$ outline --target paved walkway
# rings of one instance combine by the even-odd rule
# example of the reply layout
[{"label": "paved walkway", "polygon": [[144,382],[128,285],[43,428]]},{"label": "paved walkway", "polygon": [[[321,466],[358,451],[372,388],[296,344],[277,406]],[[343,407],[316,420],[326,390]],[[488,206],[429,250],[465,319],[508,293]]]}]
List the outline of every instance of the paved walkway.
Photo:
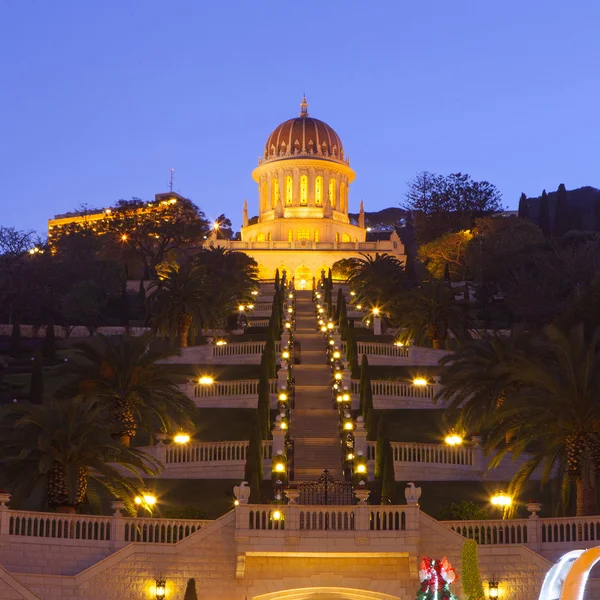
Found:
[{"label": "paved walkway", "polygon": [[294,480],[298,482],[316,480],[326,468],[334,479],[342,480],[341,444],[338,412],[332,407],[331,390],[331,370],[327,364],[323,336],[317,329],[311,291],[298,291],[296,295],[296,319],[295,340],[301,343],[301,364],[294,367],[295,385],[295,407],[292,411],[290,434],[294,442]]}]

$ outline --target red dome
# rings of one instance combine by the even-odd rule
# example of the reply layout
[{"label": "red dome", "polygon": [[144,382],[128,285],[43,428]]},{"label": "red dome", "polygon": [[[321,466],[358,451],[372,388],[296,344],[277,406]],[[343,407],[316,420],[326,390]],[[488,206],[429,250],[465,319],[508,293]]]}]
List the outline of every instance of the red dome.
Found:
[{"label": "red dome", "polygon": [[306,99],[303,99],[301,106],[302,111],[300,116],[286,121],[275,128],[266,141],[264,152],[264,160],[288,157],[300,156],[315,156],[344,162],[344,150],[340,137],[329,125],[317,119],[308,116]]}]

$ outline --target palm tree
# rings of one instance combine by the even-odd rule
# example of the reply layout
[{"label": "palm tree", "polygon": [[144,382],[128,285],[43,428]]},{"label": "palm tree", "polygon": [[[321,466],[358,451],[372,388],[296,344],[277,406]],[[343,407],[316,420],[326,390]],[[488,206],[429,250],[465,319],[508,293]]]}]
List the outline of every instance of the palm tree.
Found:
[{"label": "palm tree", "polygon": [[158,466],[154,460],[137,450],[125,448],[117,443],[112,435],[113,431],[106,424],[106,410],[102,403],[74,398],[65,400],[56,400],[48,404],[26,405],[11,408],[0,421],[0,469],[3,473],[7,484],[12,487],[16,498],[21,499],[28,497],[35,486],[43,481],[46,487],[48,505],[58,512],[74,513],[85,501],[90,480],[96,481],[117,497],[133,497],[137,491],[136,479],[141,483],[141,473],[155,474]]},{"label": "palm tree", "polygon": [[442,382],[443,387],[436,397],[436,401],[444,400],[450,413],[460,412],[459,428],[475,433],[495,422],[498,410],[506,397],[514,386],[514,382],[507,372],[506,368],[525,353],[532,350],[533,341],[531,334],[524,332],[512,331],[510,335],[487,334],[481,338],[466,341],[453,352],[443,357],[439,364],[445,368]]},{"label": "palm tree", "polygon": [[205,270],[194,266],[191,262],[187,262],[178,267],[171,266],[166,269],[163,278],[151,283],[150,288],[155,290],[147,301],[147,310],[154,330],[160,333],[162,337],[169,336],[171,340],[176,340],[177,347],[184,348],[188,346],[188,338],[190,330],[195,323],[201,325],[210,318],[216,309]]},{"label": "palm tree", "polygon": [[409,337],[413,337],[419,341],[427,338],[431,341],[433,349],[439,349],[442,342],[446,340],[450,331],[459,339],[469,338],[470,319],[466,308],[460,305],[455,299],[455,293],[453,289],[446,285],[440,280],[435,279],[423,283],[420,287],[409,292],[398,298],[390,307],[389,311],[394,323],[405,329]]},{"label": "palm tree", "polygon": [[513,388],[498,412],[498,418],[488,440],[489,450],[498,450],[490,466],[495,467],[508,452],[515,458],[527,451],[530,456],[516,474],[510,485],[510,493],[517,495],[536,469],[541,469],[543,483],[556,476],[562,480],[563,504],[567,501],[571,483],[575,482],[577,516],[595,514],[594,476],[600,469],[600,328],[586,338],[584,326],[577,326],[566,332],[551,324],[544,329],[543,345],[538,353],[529,352],[519,355],[504,368],[504,376]]},{"label": "palm tree", "polygon": [[407,289],[408,283],[402,262],[392,255],[376,253],[375,257],[364,255],[359,259],[347,259],[350,275],[346,281],[356,294],[356,301],[361,303],[383,308],[399,294]]},{"label": "palm tree", "polygon": [[173,424],[186,424],[195,410],[195,404],[177,387],[177,374],[160,362],[172,355],[174,351],[165,349],[155,342],[150,333],[137,337],[126,335],[119,337],[97,336],[95,340],[75,345],[76,358],[68,364],[70,378],[59,394],[73,397],[79,395],[95,398],[106,403],[108,410],[108,420],[116,426],[116,434],[124,445],[128,447],[142,422],[149,428],[157,425],[165,431],[171,429]]}]

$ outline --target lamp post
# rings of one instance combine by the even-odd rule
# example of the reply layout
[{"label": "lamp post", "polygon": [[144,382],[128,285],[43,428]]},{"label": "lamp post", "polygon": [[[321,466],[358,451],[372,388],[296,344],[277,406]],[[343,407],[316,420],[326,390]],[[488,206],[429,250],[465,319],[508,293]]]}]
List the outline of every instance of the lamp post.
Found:
[{"label": "lamp post", "polygon": [[156,600],[164,600],[164,599],[166,595],[166,580],[162,578],[156,580],[155,587],[155,592]]},{"label": "lamp post", "polygon": [[493,574],[491,579],[488,582],[488,596],[490,599],[494,599],[498,598],[499,594],[499,585],[498,581]]}]

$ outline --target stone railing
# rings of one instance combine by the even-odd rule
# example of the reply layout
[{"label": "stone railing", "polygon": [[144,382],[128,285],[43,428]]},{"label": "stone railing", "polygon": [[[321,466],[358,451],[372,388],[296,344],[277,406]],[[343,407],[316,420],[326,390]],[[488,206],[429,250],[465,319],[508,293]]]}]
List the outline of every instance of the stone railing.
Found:
[{"label": "stone railing", "polygon": [[32,542],[38,544],[46,542],[55,544],[60,542],[71,543],[76,540],[79,545],[83,546],[101,544],[107,541],[111,547],[120,547],[131,542],[158,543],[175,543],[204,527],[212,521],[205,520],[170,519],[152,518],[125,517],[119,512],[112,516],[77,515],[14,510],[10,510],[3,505],[0,509],[0,543],[21,542]]},{"label": "stone railing", "polygon": [[338,533],[346,533],[353,536],[354,532],[385,531],[392,532],[419,531],[419,509],[417,505],[372,506],[367,504],[361,505],[319,506],[292,504],[278,506],[272,505],[241,505],[236,508],[236,530],[241,531],[270,532],[278,530],[292,532],[297,536],[299,531],[323,531],[330,535]]},{"label": "stone railing", "polygon": [[579,517],[542,518],[533,515],[525,519],[467,521],[446,521],[441,523],[466,538],[475,540],[481,545],[499,546],[521,544],[545,556],[553,556],[557,550],[565,550],[583,546],[597,545],[600,540],[600,516]]},{"label": "stone railing", "polygon": [[[443,465],[453,465],[469,467],[473,467],[476,463],[475,452],[476,448],[471,445],[449,446],[445,444],[391,442],[394,462],[407,463],[411,463]],[[367,460],[375,460],[376,456],[376,442],[367,442]]]},{"label": "stone railing", "polygon": [[[405,381],[383,380],[372,380],[371,384],[374,402],[374,407],[379,410],[412,408],[417,409],[433,409],[445,407],[443,398],[435,404],[434,400],[435,396],[439,393],[442,387],[439,383],[433,382],[426,385],[414,385],[413,383]],[[351,380],[351,390],[353,394],[358,394],[359,390],[359,380]]]},{"label": "stone railing", "polygon": [[[246,355],[251,355],[262,354],[266,343],[265,341],[256,341],[252,342],[234,342],[221,345],[212,345],[212,356],[223,356]],[[281,346],[281,342],[276,342],[276,351],[280,353]]]},{"label": "stone railing", "polygon": [[[196,383],[187,384],[185,391],[194,398],[219,397],[244,396],[258,396],[258,390],[259,380],[232,380],[228,381],[218,381],[208,385]],[[277,393],[277,380],[274,379],[270,381],[270,393]],[[189,393],[193,389],[193,394]]]},{"label": "stone railing", "polygon": [[257,319],[250,317],[248,324],[249,327],[262,327],[260,328],[268,327],[270,322],[269,319]]},{"label": "stone railing", "polygon": [[[176,464],[189,464],[213,462],[213,463],[240,462],[245,463],[249,441],[224,441],[222,442],[199,442],[184,444],[160,445],[155,446],[155,457],[166,466]],[[272,449],[272,441],[263,441],[263,460],[271,459]]]},{"label": "stone railing", "polygon": [[357,351],[359,356],[365,354],[369,356],[401,357],[409,357],[409,347],[405,346],[397,346],[391,343],[367,342],[359,342],[357,344]]},{"label": "stone railing", "polygon": [[[185,444],[167,444],[160,443],[152,446],[138,448],[154,458],[162,465],[162,470],[157,477],[169,479],[243,479],[249,441],[221,441],[219,442],[193,442]],[[263,441],[263,457],[264,477],[271,478],[271,462],[273,451],[272,441]]]}]

